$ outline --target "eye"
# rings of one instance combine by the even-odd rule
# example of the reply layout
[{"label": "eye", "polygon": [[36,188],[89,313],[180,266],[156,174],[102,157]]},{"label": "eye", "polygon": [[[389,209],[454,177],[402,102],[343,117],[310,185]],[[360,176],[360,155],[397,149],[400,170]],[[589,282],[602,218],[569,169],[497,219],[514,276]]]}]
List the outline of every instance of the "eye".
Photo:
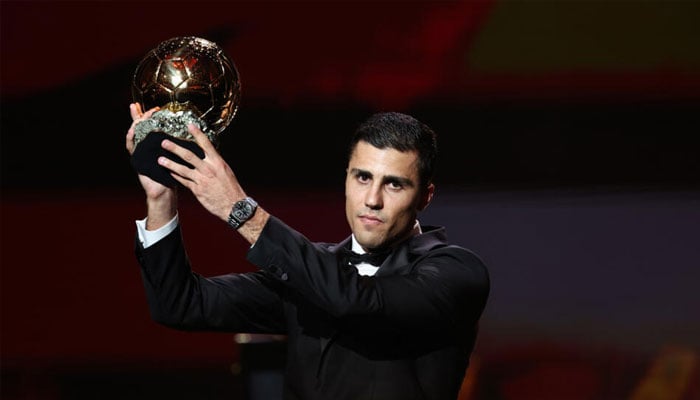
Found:
[{"label": "eye", "polygon": [[389,189],[390,190],[395,191],[400,190],[404,188],[404,186],[401,182],[397,181],[389,181],[388,183],[387,181],[387,186]]},{"label": "eye", "polygon": [[370,181],[371,179],[371,175],[367,173],[363,172],[359,172],[356,176],[357,180],[362,183],[366,183]]}]

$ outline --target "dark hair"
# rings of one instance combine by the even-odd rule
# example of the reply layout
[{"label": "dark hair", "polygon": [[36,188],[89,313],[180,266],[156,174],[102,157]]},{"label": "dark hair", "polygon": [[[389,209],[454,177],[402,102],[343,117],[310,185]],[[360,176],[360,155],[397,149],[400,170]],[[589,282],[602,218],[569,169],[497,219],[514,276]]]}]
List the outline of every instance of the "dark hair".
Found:
[{"label": "dark hair", "polygon": [[418,151],[418,171],[421,187],[425,188],[432,182],[437,154],[437,138],[435,132],[428,126],[409,115],[396,112],[382,112],[374,114],[358,126],[353,135],[349,146],[348,161],[352,154],[358,142],[363,141],[379,149],[390,148],[403,152]]}]

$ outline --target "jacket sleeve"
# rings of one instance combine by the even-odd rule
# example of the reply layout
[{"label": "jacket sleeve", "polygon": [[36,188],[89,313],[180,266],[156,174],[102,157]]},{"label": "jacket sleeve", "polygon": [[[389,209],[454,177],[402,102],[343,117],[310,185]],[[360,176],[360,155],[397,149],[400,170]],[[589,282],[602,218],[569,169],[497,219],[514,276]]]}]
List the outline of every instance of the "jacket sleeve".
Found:
[{"label": "jacket sleeve", "polygon": [[489,290],[489,280],[486,268],[480,259],[468,250],[455,246],[448,246],[433,250],[400,268],[401,274],[377,276],[360,276],[355,269],[342,265],[336,255],[322,246],[311,242],[279,220],[271,217],[255,245],[248,253],[248,260],[262,269],[271,273],[281,283],[298,293],[308,301],[340,320],[370,322],[374,328],[426,331],[460,330],[463,326],[474,326],[482,313]]},{"label": "jacket sleeve", "polygon": [[229,274],[211,277],[204,277],[192,271],[182,238],[180,226],[166,237],[144,250],[137,237],[135,243],[135,254],[140,265],[148,303],[152,318],[159,323],[176,329],[188,330],[264,333],[284,333],[283,303],[275,288],[279,284],[266,272]]}]

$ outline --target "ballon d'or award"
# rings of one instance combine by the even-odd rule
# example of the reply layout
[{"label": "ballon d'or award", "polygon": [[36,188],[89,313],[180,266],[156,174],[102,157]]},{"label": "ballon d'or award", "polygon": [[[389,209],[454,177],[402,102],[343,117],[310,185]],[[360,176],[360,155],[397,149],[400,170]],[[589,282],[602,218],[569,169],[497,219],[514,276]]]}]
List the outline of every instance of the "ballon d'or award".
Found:
[{"label": "ballon d'or award", "polygon": [[134,140],[135,147],[132,157],[132,163],[138,173],[145,175],[165,185],[173,187],[177,183],[166,169],[157,164],[157,157],[165,156],[182,164],[189,165],[177,156],[162,149],[160,143],[167,138],[192,151],[200,157],[204,157],[203,151],[196,143],[187,128],[188,124],[197,125],[217,148],[220,135],[233,119],[240,103],[241,89],[239,73],[234,63],[217,44],[199,37],[186,36],[168,39],[147,53],[137,66],[133,77],[131,90],[134,102],[139,103],[143,112],[156,107],[160,108],[151,117],[136,124]]}]

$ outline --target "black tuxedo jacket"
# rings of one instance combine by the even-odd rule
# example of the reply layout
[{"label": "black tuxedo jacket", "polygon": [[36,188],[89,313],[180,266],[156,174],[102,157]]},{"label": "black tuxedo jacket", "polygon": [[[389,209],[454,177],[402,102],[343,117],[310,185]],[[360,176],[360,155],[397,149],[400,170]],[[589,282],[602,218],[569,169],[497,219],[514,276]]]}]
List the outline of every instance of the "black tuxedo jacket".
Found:
[{"label": "black tuxedo jacket", "polygon": [[287,358],[284,393],[285,399],[323,400],[362,399],[392,400],[427,399],[456,399],[476,338],[478,323],[489,293],[489,278],[485,266],[475,254],[461,247],[448,245],[444,228],[422,226],[423,233],[406,240],[386,259],[374,276],[362,276],[343,260],[341,249],[350,247],[350,237],[340,243],[314,243],[272,216],[254,246],[248,251],[247,259],[260,268],[258,272],[231,274],[206,278],[192,272],[179,229],[145,250],[136,240],[136,255],[140,263],[149,306],[153,320],[176,329],[279,334],[287,335]]}]

